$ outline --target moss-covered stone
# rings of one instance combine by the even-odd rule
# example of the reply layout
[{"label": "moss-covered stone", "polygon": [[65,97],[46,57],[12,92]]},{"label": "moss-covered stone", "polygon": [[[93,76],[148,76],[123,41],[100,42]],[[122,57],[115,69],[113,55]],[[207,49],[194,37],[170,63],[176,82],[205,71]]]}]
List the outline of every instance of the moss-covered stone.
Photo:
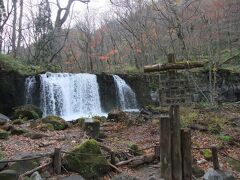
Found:
[{"label": "moss-covered stone", "polygon": [[18,128],[13,127],[11,130],[11,134],[14,135],[20,135],[24,134],[28,132],[26,129]]},{"label": "moss-covered stone", "polygon": [[30,105],[27,105],[21,106],[14,108],[13,119],[20,119],[18,118],[22,119],[24,118],[28,120],[32,119],[36,119],[41,118],[43,113],[41,112],[43,111],[39,110],[41,109],[33,105],[28,104]]},{"label": "moss-covered stone", "polygon": [[212,154],[211,150],[207,149],[204,149],[202,152],[202,153],[204,157],[207,161],[211,161],[212,159]]},{"label": "moss-covered stone", "polygon": [[143,151],[139,149],[139,148],[137,144],[133,144],[131,142],[128,146],[129,150],[135,155],[137,156],[138,155],[142,155],[143,153]]},{"label": "moss-covered stone", "polygon": [[0,130],[0,139],[7,139],[8,138],[10,133],[4,130]]},{"label": "moss-covered stone", "polygon": [[93,138],[96,139],[99,137],[100,129],[100,122],[99,120],[91,119],[85,119],[83,124],[82,127],[87,134],[88,135]]},{"label": "moss-covered stone", "polygon": [[16,119],[12,121],[12,124],[20,125],[25,123],[26,121],[26,119]]},{"label": "moss-covered stone", "polygon": [[52,124],[55,130],[63,130],[67,128],[67,124],[64,119],[61,118],[57,116],[51,115],[49,116],[48,116],[44,118],[41,119],[41,122],[47,124]]},{"label": "moss-covered stone", "polygon": [[96,116],[92,117],[92,119],[100,121],[101,123],[106,121],[108,119],[104,116]]},{"label": "moss-covered stone", "polygon": [[77,172],[85,178],[88,179],[92,179],[97,178],[102,175],[106,173],[109,169],[108,163],[104,156],[103,157],[98,144],[95,140],[91,139],[92,140],[87,140],[76,147],[71,153],[76,153],[79,155],[74,155],[70,154],[66,156],[65,157],[65,164],[67,169]]},{"label": "moss-covered stone", "polygon": [[39,130],[44,131],[54,131],[54,126],[53,125],[49,123],[44,123],[46,124],[42,124],[39,126]]},{"label": "moss-covered stone", "polygon": [[80,118],[75,121],[77,121],[77,125],[81,127],[83,127],[85,119],[86,118]]}]

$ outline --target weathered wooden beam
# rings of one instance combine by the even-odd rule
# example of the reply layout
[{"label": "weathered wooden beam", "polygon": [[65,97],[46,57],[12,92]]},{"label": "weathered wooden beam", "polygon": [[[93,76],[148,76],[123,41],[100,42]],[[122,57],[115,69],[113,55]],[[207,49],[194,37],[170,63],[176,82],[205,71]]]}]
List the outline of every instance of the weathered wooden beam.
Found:
[{"label": "weathered wooden beam", "polygon": [[213,168],[216,170],[218,170],[220,167],[218,159],[218,151],[216,146],[214,146],[210,149],[212,150],[212,154]]},{"label": "weathered wooden beam", "polygon": [[192,180],[192,163],[191,146],[191,130],[187,128],[183,129],[181,129],[181,150],[182,156],[183,180]]},{"label": "weathered wooden beam", "polygon": [[61,148],[55,148],[53,160],[53,165],[54,173],[59,174],[61,174],[61,165],[62,167],[61,160]]},{"label": "weathered wooden beam", "polygon": [[206,64],[206,60],[205,62],[193,62],[189,61],[191,62],[183,62],[171,63],[159,64],[144,66],[144,72],[147,73],[152,72],[156,72],[172,70],[179,70],[190,69],[202,67]]}]

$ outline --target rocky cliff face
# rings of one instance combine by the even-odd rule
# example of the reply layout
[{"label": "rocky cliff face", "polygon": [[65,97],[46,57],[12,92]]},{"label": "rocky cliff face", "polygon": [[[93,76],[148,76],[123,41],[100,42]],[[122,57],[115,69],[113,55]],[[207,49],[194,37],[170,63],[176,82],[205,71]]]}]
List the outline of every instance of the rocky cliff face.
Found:
[{"label": "rocky cliff face", "polygon": [[0,71],[0,112],[7,114],[9,114],[12,110],[13,107],[21,105],[24,101],[24,85],[25,77],[15,72],[10,72]]}]

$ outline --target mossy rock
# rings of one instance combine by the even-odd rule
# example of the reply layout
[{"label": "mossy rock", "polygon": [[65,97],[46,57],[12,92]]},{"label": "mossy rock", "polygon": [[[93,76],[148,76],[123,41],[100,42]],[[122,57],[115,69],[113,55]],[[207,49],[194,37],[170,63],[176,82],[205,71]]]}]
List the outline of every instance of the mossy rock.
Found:
[{"label": "mossy rock", "polygon": [[106,121],[108,119],[104,116],[96,116],[92,117],[92,119],[100,121],[101,123]]},{"label": "mossy rock", "polygon": [[24,134],[29,132],[25,129],[19,128],[17,128],[13,127],[11,130],[11,134],[14,135],[21,135]]},{"label": "mossy rock", "polygon": [[129,150],[136,156],[139,155],[143,155],[143,151],[139,149],[138,145],[137,144],[133,144],[131,142],[128,146]]},{"label": "mossy rock", "polygon": [[240,162],[230,158],[227,158],[227,162],[233,170],[240,172]]},{"label": "mossy rock", "polygon": [[25,123],[26,121],[26,119],[16,119],[12,121],[12,124],[20,125]]},{"label": "mossy rock", "polygon": [[220,139],[224,142],[229,143],[233,141],[234,139],[234,138],[228,135],[223,135],[219,137],[221,138]]},{"label": "mossy rock", "polygon": [[[65,156],[65,165],[67,169],[77,172],[85,178],[88,179],[92,179],[97,178],[102,175],[108,172],[109,168],[108,162],[107,161],[105,157],[103,157],[98,144],[95,140],[91,139],[85,141],[76,147],[75,148],[71,153],[79,153],[76,155],[68,154],[70,155]],[[80,155],[79,154],[82,153],[83,155]],[[88,154],[87,156],[83,154]]]},{"label": "mossy rock", "polygon": [[30,105],[27,105],[21,106],[14,108],[13,119],[26,118],[28,120],[41,118],[43,113],[41,112],[43,111],[39,110],[41,109],[33,105],[28,104]]},{"label": "mossy rock", "polygon": [[87,118],[88,119],[85,119],[83,124],[82,127],[84,130],[85,132],[86,130],[86,134],[95,139],[97,139],[99,137],[100,129],[100,122],[99,120]]},{"label": "mossy rock", "polygon": [[7,139],[9,137],[10,133],[4,130],[0,130],[0,139]]},{"label": "mossy rock", "polygon": [[63,130],[67,128],[67,124],[64,119],[63,119],[60,117],[52,115],[48,116],[44,118],[41,119],[41,122],[45,124],[52,124],[54,128],[54,130]]},{"label": "mossy rock", "polygon": [[80,118],[76,120],[78,125],[78,126],[83,127],[85,119],[86,118]]},{"label": "mossy rock", "polygon": [[47,123],[45,124],[41,124],[39,128],[39,130],[44,131],[54,131],[55,130],[53,124]]},{"label": "mossy rock", "polygon": [[40,164],[38,160],[30,160],[26,161],[16,162],[11,165],[10,165],[8,169],[10,170],[14,170],[18,173],[16,174],[23,174],[23,173],[33,169],[39,166]]},{"label": "mossy rock", "polygon": [[211,161],[212,159],[212,154],[211,150],[207,149],[204,149],[202,152],[202,153],[204,157],[207,161]]}]

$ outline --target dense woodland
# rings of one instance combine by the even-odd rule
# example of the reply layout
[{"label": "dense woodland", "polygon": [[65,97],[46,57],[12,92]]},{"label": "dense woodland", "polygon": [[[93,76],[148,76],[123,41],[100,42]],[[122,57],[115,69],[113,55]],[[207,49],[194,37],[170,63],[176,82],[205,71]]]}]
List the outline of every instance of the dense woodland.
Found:
[{"label": "dense woodland", "polygon": [[90,10],[80,16],[72,11],[72,8],[84,3],[87,9],[89,0],[69,0],[65,7],[60,1],[42,0],[33,1],[13,0],[0,0],[0,49],[3,54],[8,54],[21,61],[34,65],[47,65],[54,64],[60,66],[63,71],[74,72],[141,72],[144,65],[158,63],[165,61],[167,53],[175,53],[178,60],[192,61],[209,60],[209,67],[214,70],[218,69],[224,62],[239,54],[240,36],[240,2],[236,0],[134,0],[111,0],[109,9],[102,13],[101,19],[95,17],[96,12]]}]

